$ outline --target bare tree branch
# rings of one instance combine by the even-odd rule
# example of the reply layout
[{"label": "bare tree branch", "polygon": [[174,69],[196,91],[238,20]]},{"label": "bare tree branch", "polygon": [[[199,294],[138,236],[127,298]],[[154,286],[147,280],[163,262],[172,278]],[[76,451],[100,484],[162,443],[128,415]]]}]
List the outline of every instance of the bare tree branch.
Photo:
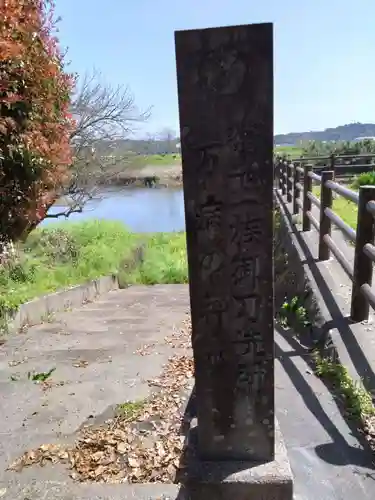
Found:
[{"label": "bare tree branch", "polygon": [[52,214],[47,214],[45,218],[47,219],[51,218],[55,219],[63,217],[68,218],[71,214],[76,213],[82,213],[83,209],[83,207],[78,207],[74,209],[72,208],[68,208],[67,210],[60,212]]},{"label": "bare tree branch", "polygon": [[[71,169],[71,177],[70,182],[59,195],[68,198],[70,207],[59,215],[67,217],[72,213],[82,211],[84,205],[96,195],[100,185],[111,182],[120,172],[124,171],[134,158],[130,152],[124,147],[124,142],[135,129],[138,123],[143,123],[149,119],[151,112],[151,108],[141,112],[136,105],[134,97],[127,86],[121,86],[113,87],[106,84],[100,72],[94,69],[91,73],[86,74],[78,85],[71,104],[71,112],[76,121],[77,125],[71,136],[74,155],[74,160]],[[47,217],[57,218],[57,214],[52,214]]]},{"label": "bare tree branch", "polygon": [[134,123],[145,122],[150,116],[151,108],[141,112],[135,104],[134,97],[127,86],[121,86],[113,87],[105,83],[100,72],[94,69],[91,74],[85,75],[73,98],[71,107],[73,116],[77,121],[77,126],[72,135],[72,139],[86,146],[91,147],[92,140],[105,140],[112,141],[126,138],[134,129]]}]

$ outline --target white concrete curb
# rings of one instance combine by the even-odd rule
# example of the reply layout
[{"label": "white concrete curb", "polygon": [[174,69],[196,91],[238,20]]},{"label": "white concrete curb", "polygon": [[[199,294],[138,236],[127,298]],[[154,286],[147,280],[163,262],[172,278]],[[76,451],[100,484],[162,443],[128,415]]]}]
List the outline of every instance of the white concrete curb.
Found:
[{"label": "white concrete curb", "polygon": [[26,325],[30,326],[40,324],[47,315],[78,306],[95,299],[111,290],[119,289],[119,283],[116,275],[111,275],[98,278],[89,282],[40,297],[20,305],[14,317],[9,318],[8,327],[8,334],[19,330]]}]

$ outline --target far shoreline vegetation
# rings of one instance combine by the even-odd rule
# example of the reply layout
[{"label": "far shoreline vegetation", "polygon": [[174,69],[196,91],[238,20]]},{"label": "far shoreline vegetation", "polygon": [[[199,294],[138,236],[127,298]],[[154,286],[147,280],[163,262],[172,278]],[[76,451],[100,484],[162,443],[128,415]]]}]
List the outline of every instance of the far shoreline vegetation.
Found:
[{"label": "far shoreline vegetation", "polygon": [[[96,171],[89,166],[88,169],[94,177],[97,177],[97,186],[117,186],[152,187],[156,186],[167,187],[182,187],[182,178],[181,155],[177,152],[167,153],[155,153],[149,154],[129,152],[123,155],[123,161],[108,162],[105,170]],[[290,159],[295,159],[304,156],[328,156],[333,153],[338,154],[355,154],[375,152],[375,141],[369,140],[354,142],[339,141],[330,143],[313,141],[299,145],[275,145],[273,154],[284,156]]]},{"label": "far shoreline vegetation", "polygon": [[[182,178],[181,157],[179,153],[163,153],[147,155],[130,153],[124,156],[123,162],[115,162],[113,166],[109,163],[104,171],[99,172],[98,185],[105,186],[115,185],[116,186],[128,186],[153,187],[153,185],[161,185],[167,187],[179,186],[182,185]],[[95,170],[92,174],[96,175]]]}]

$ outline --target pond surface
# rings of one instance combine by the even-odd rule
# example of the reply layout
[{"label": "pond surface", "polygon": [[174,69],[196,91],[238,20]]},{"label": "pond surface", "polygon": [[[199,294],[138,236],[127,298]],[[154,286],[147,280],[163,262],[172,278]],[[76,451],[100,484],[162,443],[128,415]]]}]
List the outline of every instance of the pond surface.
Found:
[{"label": "pond surface", "polygon": [[[100,193],[97,199],[87,203],[82,213],[71,214],[68,221],[86,220],[92,218],[122,221],[129,229],[135,232],[163,232],[182,231],[185,227],[183,192],[182,188],[178,189],[162,188],[124,188],[120,189],[108,189]],[[50,213],[57,213],[65,210],[60,205],[51,208]],[[44,226],[57,220],[64,221],[64,217],[59,219],[47,219],[41,224]]]}]

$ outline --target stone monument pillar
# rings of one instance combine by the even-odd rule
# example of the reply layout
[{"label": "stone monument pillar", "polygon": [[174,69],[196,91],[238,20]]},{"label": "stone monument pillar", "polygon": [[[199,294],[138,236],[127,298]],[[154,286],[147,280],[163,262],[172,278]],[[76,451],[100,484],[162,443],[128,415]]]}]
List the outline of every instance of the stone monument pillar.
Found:
[{"label": "stone monument pillar", "polygon": [[192,467],[187,486],[192,499],[211,500],[229,498],[237,500],[254,499],[292,499],[292,479],[285,449],[275,420],[274,405],[273,206],[273,24],[249,25],[175,32],[175,36],[181,139],[192,327],[192,342],[194,355],[198,420],[196,467]]}]

